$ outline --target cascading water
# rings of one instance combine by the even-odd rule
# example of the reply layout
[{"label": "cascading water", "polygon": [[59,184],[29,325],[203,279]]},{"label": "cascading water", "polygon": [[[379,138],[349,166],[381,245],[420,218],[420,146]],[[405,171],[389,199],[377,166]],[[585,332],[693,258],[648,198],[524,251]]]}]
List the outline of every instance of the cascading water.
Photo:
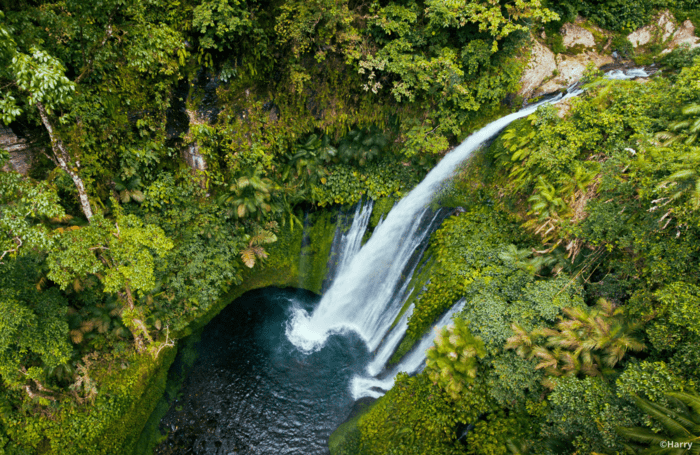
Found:
[{"label": "cascading water", "polygon": [[[377,398],[382,395],[393,386],[396,375],[400,372],[411,374],[419,372],[424,368],[427,355],[427,351],[433,343],[434,337],[434,333],[426,333],[416,348],[415,348],[402,359],[402,361],[396,366],[382,379],[356,375],[351,382],[351,392],[354,399],[356,400],[367,396]],[[446,326],[451,322],[453,316],[464,308],[465,300],[460,300],[447,311],[434,326],[436,330]],[[373,376],[376,374],[370,370],[372,362],[366,371]],[[387,358],[381,366],[385,365]],[[405,319],[401,319],[405,324]]]},{"label": "cascading water", "polygon": [[359,250],[361,246],[362,239],[369,223],[372,211],[373,203],[371,199],[364,203],[358,203],[355,210],[352,219],[352,223],[347,233],[343,234],[343,230],[347,227],[347,219],[350,215],[344,214],[338,215],[337,226],[330,254],[331,258],[328,265],[328,270],[322,288],[324,293],[333,281],[335,277],[352,259]]},{"label": "cascading water", "polygon": [[[424,369],[427,350],[433,342],[434,333],[427,333],[397,365],[387,369],[387,362],[404,336],[413,308],[412,304],[398,317],[408,296],[412,294],[411,280],[427,245],[426,240],[446,215],[443,210],[432,211],[428,206],[435,193],[461,162],[515,119],[526,116],[536,109],[534,105],[492,123],[472,136],[444,158],[438,166],[375,227],[374,234],[364,246],[360,247],[371,216],[371,201],[355,207],[351,226],[346,214],[342,214],[333,249],[336,272],[329,275],[330,287],[319,302],[313,294],[270,288],[245,295],[214,318],[202,335],[195,365],[161,425],[170,434],[157,453],[167,454],[191,452],[223,453],[328,454],[328,437],[348,415],[355,401],[362,397],[379,397],[392,387],[398,372],[416,373]],[[461,300],[444,314],[436,324],[438,328],[447,324],[466,304]],[[351,332],[340,336],[329,336],[340,332]]]},{"label": "cascading water", "polygon": [[[289,340],[303,352],[311,353],[322,348],[330,334],[352,331],[358,334],[366,343],[370,351],[376,350],[391,328],[402,307],[402,302],[396,291],[402,281],[406,280],[406,268],[418,247],[425,244],[425,240],[438,217],[427,208],[434,196],[444,182],[451,177],[456,168],[475,151],[513,121],[531,114],[540,105],[546,102],[554,103],[566,98],[577,95],[580,91],[575,92],[533,105],[495,121],[473,134],[459,146],[445,156],[426,178],[393,208],[365,245],[338,272],[331,286],[324,294],[318,307],[310,315],[306,310],[298,308],[287,323],[286,333]],[[369,373],[374,374],[382,369],[373,363]],[[396,337],[390,334],[386,341],[393,343]],[[382,358],[389,358],[380,350]]]},{"label": "cascading water", "polygon": [[605,78],[609,79],[618,80],[625,80],[639,78],[645,78],[651,75],[643,68],[629,68],[631,69],[617,70],[613,70],[605,73]]}]

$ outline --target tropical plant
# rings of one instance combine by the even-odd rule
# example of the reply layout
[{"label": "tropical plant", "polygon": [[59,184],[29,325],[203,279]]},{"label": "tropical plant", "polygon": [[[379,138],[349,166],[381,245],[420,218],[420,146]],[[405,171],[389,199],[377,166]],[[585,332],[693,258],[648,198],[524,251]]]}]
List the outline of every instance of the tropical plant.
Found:
[{"label": "tropical plant", "polygon": [[520,249],[511,244],[506,247],[503,251],[498,254],[498,257],[505,262],[509,263],[518,268],[534,275],[538,274],[543,268],[552,266],[556,264],[556,271],[561,270],[561,264],[557,264],[557,258],[551,255],[537,255],[533,257],[534,251],[526,248]]},{"label": "tropical plant", "polygon": [[241,258],[245,265],[250,268],[255,267],[256,259],[263,260],[269,257],[262,246],[262,245],[276,242],[277,238],[274,232],[278,229],[277,223],[273,221],[266,223],[265,228],[257,227],[255,234],[249,237],[247,247],[240,252]]},{"label": "tropical plant", "polygon": [[439,331],[434,343],[427,352],[426,371],[433,382],[439,385],[450,396],[455,400],[459,399],[465,387],[475,379],[478,366],[477,358],[485,357],[486,353],[483,340],[472,335],[467,322],[460,318],[456,318],[453,325],[443,328]]},{"label": "tropical plant", "polygon": [[700,396],[694,393],[684,392],[672,392],[665,395],[672,405],[666,406],[633,395],[633,400],[639,409],[651,417],[662,426],[662,431],[653,431],[648,428],[638,427],[617,427],[618,433],[627,439],[635,442],[625,446],[627,453],[644,455],[661,454],[675,455],[688,454],[695,455],[700,454]]},{"label": "tropical plant", "polygon": [[261,169],[257,168],[233,180],[229,187],[229,193],[221,196],[222,202],[226,204],[232,204],[235,209],[235,215],[239,218],[254,218],[259,222],[273,214],[279,212],[282,208],[272,200],[272,191],[278,188],[269,178],[264,177]]},{"label": "tropical plant", "polygon": [[[698,172],[697,165],[700,161],[700,148],[692,148],[688,153],[684,154],[683,159],[684,163],[680,166],[681,168],[666,178],[658,185],[658,190],[670,195],[658,201],[660,207],[681,198],[684,195],[689,194],[691,203],[696,208],[700,206],[700,173]],[[700,115],[697,120],[700,122]]]},{"label": "tropical plant", "polygon": [[335,160],[337,151],[334,147],[330,145],[330,138],[325,135],[322,139],[313,133],[302,143],[296,146],[293,154],[284,168],[282,175],[283,180],[287,180],[291,176],[306,185],[313,184],[325,183],[328,172],[325,166]]},{"label": "tropical plant", "polygon": [[681,142],[687,145],[696,145],[700,131],[700,103],[691,103],[681,107],[681,118],[670,123],[669,130],[660,132],[656,134],[657,138],[663,141],[663,145],[667,146],[673,143]]},{"label": "tropical plant", "polygon": [[625,355],[629,351],[642,351],[646,346],[632,335],[638,328],[637,324],[625,321],[621,309],[604,299],[600,299],[594,308],[565,308],[561,311],[566,315],[556,324],[555,329],[547,328],[539,328],[529,333],[515,322],[511,327],[516,334],[508,339],[504,349],[514,349],[519,356],[529,359],[537,358],[539,363],[534,368],[543,369],[548,376],[575,376],[581,374],[589,376],[600,376],[610,373],[612,369]]},{"label": "tropical plant", "polygon": [[117,178],[114,179],[115,185],[115,189],[118,193],[122,203],[128,203],[132,200],[141,203],[145,200],[145,195],[139,188],[142,186],[140,177],[134,176],[124,180]]}]

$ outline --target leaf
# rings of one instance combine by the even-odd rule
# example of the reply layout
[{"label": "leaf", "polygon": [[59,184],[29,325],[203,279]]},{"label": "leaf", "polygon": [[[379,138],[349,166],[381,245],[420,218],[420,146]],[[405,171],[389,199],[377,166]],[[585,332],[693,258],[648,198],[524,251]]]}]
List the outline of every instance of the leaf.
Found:
[{"label": "leaf", "polygon": [[255,252],[252,248],[249,247],[241,251],[240,255],[243,262],[247,267],[252,268],[254,267],[256,261],[256,257]]},{"label": "leaf", "polygon": [[131,192],[131,197],[136,201],[140,203],[141,203],[145,200],[145,196],[143,192],[139,190],[135,190]]}]

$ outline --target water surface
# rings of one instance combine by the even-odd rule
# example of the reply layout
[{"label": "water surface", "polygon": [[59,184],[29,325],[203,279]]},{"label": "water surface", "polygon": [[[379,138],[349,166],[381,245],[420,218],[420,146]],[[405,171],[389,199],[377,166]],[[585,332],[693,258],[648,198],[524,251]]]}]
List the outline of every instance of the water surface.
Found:
[{"label": "water surface", "polygon": [[288,289],[268,288],[247,293],[228,306],[205,327],[198,348],[199,356],[183,386],[180,399],[173,404],[161,423],[161,429],[171,432],[166,441],[159,446],[156,453],[160,455],[191,454],[247,455],[252,454],[328,454],[327,444],[329,436],[350,414],[353,403],[349,385],[352,377],[363,372],[369,361],[369,354],[362,338],[352,333],[331,336],[320,351],[305,354],[289,342],[285,334],[286,325],[293,311],[302,308],[311,312],[320,298],[310,293]]}]

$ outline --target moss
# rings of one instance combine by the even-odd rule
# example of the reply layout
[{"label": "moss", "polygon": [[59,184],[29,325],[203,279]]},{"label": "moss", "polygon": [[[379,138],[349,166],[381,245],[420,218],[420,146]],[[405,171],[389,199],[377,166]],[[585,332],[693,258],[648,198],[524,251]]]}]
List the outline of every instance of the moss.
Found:
[{"label": "moss", "polygon": [[336,226],[335,213],[330,211],[316,212],[315,215],[309,217],[308,224],[304,232],[298,257],[298,287],[317,293],[320,293],[327,270],[328,259],[330,255],[332,245]]},{"label": "moss", "polygon": [[[115,453],[114,448],[119,444],[113,444],[110,440],[113,435],[125,435],[121,453],[129,453],[133,452],[145,427],[149,417],[157,407],[166,387],[169,368],[175,357],[176,349],[168,349],[162,352],[158,367],[154,369],[152,376],[144,375],[143,380],[146,386],[141,396],[132,395],[133,401],[131,407],[121,418],[113,420],[111,425],[97,441],[98,453],[110,454]],[[144,361],[150,361],[147,357]]]},{"label": "moss", "polygon": [[[172,367],[177,371],[171,371],[169,377],[167,366],[158,372],[158,382],[163,385],[153,399],[149,414],[142,414],[143,432],[139,431],[140,437],[133,441],[134,455],[148,455],[164,436],[159,433],[158,425],[180,390],[181,386],[196,358],[196,351],[195,347],[206,324],[226,306],[248,291],[272,286],[302,288],[316,293],[320,292],[326,273],[327,263],[335,231],[335,210],[316,211],[306,217],[304,228],[288,224],[282,228],[278,234],[278,241],[266,248],[270,259],[261,267],[256,267],[247,271],[240,286],[234,287],[221,298],[207,313],[191,322],[187,329],[177,336],[185,338],[178,344],[180,355],[178,364]],[[167,388],[165,381],[168,377]]]},{"label": "moss", "polygon": [[359,413],[339,426],[331,435],[329,441],[329,452],[333,455],[356,454],[360,443],[361,433],[359,426],[361,418],[372,410],[377,401],[375,401],[371,404],[367,405],[361,409]]},{"label": "moss", "polygon": [[369,227],[374,228],[378,225],[380,220],[386,217],[393,207],[397,201],[397,199],[393,197],[385,197],[379,199],[375,201],[372,214],[369,223]]},{"label": "moss", "polygon": [[11,414],[3,412],[2,423],[8,436],[26,450],[21,453],[36,454],[86,455],[106,455],[131,453],[150,415],[156,406],[165,388],[168,369],[175,356],[175,349],[164,349],[155,361],[150,355],[131,352],[90,367],[91,376],[100,386],[100,391],[93,403],[77,404],[73,398],[67,398],[40,412],[32,412],[22,415],[22,410]]}]

